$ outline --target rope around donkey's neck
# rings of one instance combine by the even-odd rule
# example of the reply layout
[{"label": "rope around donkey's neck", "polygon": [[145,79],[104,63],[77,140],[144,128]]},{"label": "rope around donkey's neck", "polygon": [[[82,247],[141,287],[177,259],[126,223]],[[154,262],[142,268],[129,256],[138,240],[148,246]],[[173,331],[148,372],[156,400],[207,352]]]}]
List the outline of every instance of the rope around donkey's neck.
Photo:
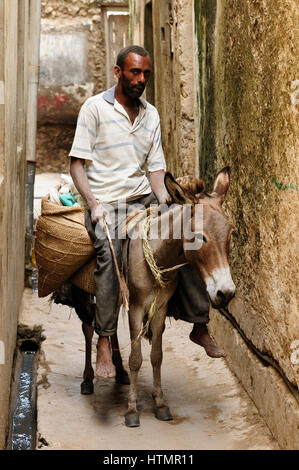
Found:
[{"label": "rope around donkey's neck", "polygon": [[145,325],[141,330],[137,336],[136,341],[143,337],[147,334],[150,324],[156,312],[156,305],[158,296],[161,290],[167,286],[168,282],[163,275],[164,273],[172,271],[177,269],[188,264],[187,262],[174,266],[170,268],[159,268],[156,262],[154,257],[153,252],[149,244],[148,238],[148,234],[150,225],[152,218],[151,214],[145,218],[145,222],[143,228],[142,239],[143,237],[143,250],[145,258],[149,267],[154,277],[156,284],[155,291],[155,295],[150,307],[147,321]]},{"label": "rope around donkey's neck", "polygon": [[168,282],[164,277],[163,279],[163,273],[170,272],[188,264],[187,262],[174,266],[170,268],[159,268],[154,258],[153,252],[149,244],[148,238],[148,234],[150,225],[152,218],[151,213],[146,219],[143,228],[143,250],[145,258],[150,268],[156,282],[159,287],[164,288],[167,286]]}]

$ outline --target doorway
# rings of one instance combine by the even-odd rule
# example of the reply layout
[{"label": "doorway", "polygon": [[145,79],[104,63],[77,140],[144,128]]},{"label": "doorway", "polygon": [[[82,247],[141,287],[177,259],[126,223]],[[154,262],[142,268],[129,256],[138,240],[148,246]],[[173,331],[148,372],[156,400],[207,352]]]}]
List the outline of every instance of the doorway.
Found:
[{"label": "doorway", "polygon": [[106,80],[107,88],[112,87],[115,83],[114,72],[113,68],[116,63],[118,52],[123,48],[129,45],[129,22],[130,16],[129,11],[121,10],[112,10],[110,9],[105,11],[105,20],[106,42],[106,59],[107,65]]}]

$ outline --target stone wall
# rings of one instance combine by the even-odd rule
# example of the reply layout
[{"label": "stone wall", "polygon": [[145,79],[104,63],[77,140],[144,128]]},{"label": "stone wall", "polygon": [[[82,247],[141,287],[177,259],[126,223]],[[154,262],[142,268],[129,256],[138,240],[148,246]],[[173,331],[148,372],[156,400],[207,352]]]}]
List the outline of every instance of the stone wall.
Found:
[{"label": "stone wall", "polygon": [[[134,4],[134,17],[133,42],[149,48],[146,40],[151,34],[153,38],[154,74],[155,91],[153,102],[160,113],[163,145],[168,168],[176,176],[187,174],[198,174],[197,141],[197,133],[195,127],[195,120],[197,111],[195,107],[195,84],[193,79],[189,80],[194,70],[194,62],[196,47],[193,31],[193,0],[154,0],[150,2],[136,0]],[[151,5],[152,15],[152,29],[148,21],[149,5]]]},{"label": "stone wall", "polygon": [[[232,183],[226,205],[226,209],[236,228],[232,242],[231,263],[233,278],[237,287],[237,295],[230,305],[230,310],[247,337],[261,351],[274,359],[290,382],[297,388],[299,382],[298,245],[297,237],[299,212],[298,107],[298,43],[295,39],[298,28],[299,13],[296,0],[281,1],[259,0],[244,2],[230,0],[219,0],[213,4],[207,1],[196,2],[200,67],[199,93],[204,99],[202,110],[203,134],[201,170],[204,178],[210,180],[213,171],[229,164],[232,169]],[[240,378],[283,447],[288,448],[299,445],[296,432],[292,431],[298,424],[298,403],[287,398],[283,407],[275,393],[275,380],[263,381],[247,367],[243,367],[232,349],[230,363]],[[228,344],[228,331],[215,311],[212,327],[219,341]],[[205,136],[205,128],[209,131],[211,137]],[[286,388],[285,397],[289,394]]]},{"label": "stone wall", "polygon": [[107,22],[106,9],[127,10],[127,0],[109,1],[81,0],[72,1],[68,0],[42,0],[42,15],[40,80],[38,104],[38,122],[39,126],[37,140],[38,172],[45,171],[68,171],[69,164],[68,155],[72,142],[77,118],[81,105],[90,97],[106,89],[107,67],[107,54],[112,53],[107,51]]},{"label": "stone wall", "polygon": [[298,108],[293,99],[295,81],[298,76],[297,62],[298,56],[298,44],[294,41],[299,18],[298,9],[294,0],[272,2],[259,0],[254,2],[238,2],[232,1],[220,2],[217,21],[215,52],[215,105],[216,127],[217,168],[229,163],[232,168],[232,182],[228,207],[237,229],[234,238],[232,254],[232,266],[239,293],[232,306],[234,315],[246,333],[260,350],[270,353],[279,363],[292,383],[299,385],[299,362],[291,360],[295,340],[299,340],[298,296],[298,271],[299,259],[297,234],[299,213]]},{"label": "stone wall", "polygon": [[25,189],[25,117],[27,86],[27,69],[26,56],[29,0],[0,0],[0,7],[0,385],[0,448],[4,449],[7,429],[11,376],[16,337],[18,315],[24,286]]}]

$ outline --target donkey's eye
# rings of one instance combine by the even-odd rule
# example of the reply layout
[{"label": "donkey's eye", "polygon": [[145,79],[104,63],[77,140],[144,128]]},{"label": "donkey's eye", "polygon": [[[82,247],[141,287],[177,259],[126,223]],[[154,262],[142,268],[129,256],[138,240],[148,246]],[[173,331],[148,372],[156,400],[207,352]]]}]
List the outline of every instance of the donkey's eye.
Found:
[{"label": "donkey's eye", "polygon": [[205,242],[203,243],[207,243],[207,240],[205,236],[201,233],[196,233],[195,236],[196,239]]}]

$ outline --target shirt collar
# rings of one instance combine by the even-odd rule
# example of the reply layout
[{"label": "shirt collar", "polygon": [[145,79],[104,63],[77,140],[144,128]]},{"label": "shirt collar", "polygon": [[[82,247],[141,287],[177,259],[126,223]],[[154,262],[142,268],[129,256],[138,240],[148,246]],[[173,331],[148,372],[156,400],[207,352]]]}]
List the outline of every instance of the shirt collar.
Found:
[{"label": "shirt collar", "polygon": [[[115,99],[115,91],[116,85],[111,88],[107,90],[104,92],[103,97],[107,102],[114,105]],[[139,100],[144,109],[146,109],[147,105],[147,103],[144,99],[140,98],[139,99]]]}]

